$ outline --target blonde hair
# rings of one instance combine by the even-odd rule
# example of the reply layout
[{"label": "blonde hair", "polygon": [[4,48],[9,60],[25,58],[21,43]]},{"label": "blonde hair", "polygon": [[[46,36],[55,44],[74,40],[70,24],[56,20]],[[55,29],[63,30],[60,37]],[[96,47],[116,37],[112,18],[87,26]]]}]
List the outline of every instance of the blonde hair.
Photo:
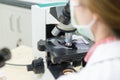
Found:
[{"label": "blonde hair", "polygon": [[98,14],[102,20],[103,22],[104,20],[104,24],[105,22],[113,31],[116,35],[120,37],[120,0],[83,0],[81,1],[83,5],[89,9],[94,13]]}]

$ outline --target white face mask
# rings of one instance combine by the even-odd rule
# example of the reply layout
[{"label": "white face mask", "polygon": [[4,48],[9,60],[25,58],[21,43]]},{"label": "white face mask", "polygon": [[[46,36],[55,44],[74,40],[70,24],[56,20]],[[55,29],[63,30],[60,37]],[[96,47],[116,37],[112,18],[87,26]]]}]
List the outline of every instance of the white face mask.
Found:
[{"label": "white face mask", "polygon": [[74,3],[76,2],[74,2],[71,0],[70,0],[70,4],[71,18],[71,23],[73,26],[74,27],[77,29],[80,34],[94,41],[94,37],[92,31],[92,29],[91,29],[94,24],[95,24],[95,20],[93,19],[89,24],[85,25],[79,25],[76,20],[75,17],[74,10],[74,6],[78,6],[79,5]]}]

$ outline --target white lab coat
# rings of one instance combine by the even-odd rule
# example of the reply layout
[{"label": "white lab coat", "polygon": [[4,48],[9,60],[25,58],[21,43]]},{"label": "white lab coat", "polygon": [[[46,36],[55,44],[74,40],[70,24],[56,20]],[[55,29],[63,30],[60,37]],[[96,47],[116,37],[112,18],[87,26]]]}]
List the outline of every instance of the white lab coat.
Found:
[{"label": "white lab coat", "polygon": [[7,80],[7,79],[3,72],[0,71],[0,80]]},{"label": "white lab coat", "polygon": [[108,44],[103,44],[97,47],[96,49],[90,58],[85,68],[83,68],[80,72],[71,74],[69,75],[63,76],[58,79],[59,80],[120,80],[120,41],[114,41],[116,42],[106,43]]}]

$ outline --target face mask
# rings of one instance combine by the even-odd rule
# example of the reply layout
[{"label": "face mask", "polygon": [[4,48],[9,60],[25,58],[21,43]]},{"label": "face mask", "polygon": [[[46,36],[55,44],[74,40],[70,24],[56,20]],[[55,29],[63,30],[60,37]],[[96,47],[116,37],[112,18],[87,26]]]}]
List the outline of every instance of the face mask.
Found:
[{"label": "face mask", "polygon": [[72,1],[74,0],[71,0],[70,3],[71,19],[71,24],[72,24],[74,28],[76,28],[79,33],[84,36],[94,41],[94,37],[91,29],[94,24],[95,24],[95,20],[93,19],[89,24],[85,25],[78,25],[78,24],[75,18],[74,10],[74,6],[78,6],[78,4],[76,4]]}]

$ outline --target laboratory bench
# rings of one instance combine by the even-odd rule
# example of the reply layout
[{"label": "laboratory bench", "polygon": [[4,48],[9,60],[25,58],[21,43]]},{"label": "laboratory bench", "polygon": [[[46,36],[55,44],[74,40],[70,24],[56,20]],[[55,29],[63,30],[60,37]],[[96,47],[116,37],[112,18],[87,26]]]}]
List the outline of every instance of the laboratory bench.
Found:
[{"label": "laboratory bench", "polygon": [[[18,66],[8,65],[3,66],[5,67],[0,68],[0,72],[1,70],[3,74],[4,72],[4,74],[7,78],[7,80],[35,80],[35,76],[34,72],[30,71],[32,72],[28,72],[27,69],[27,67],[25,66]],[[32,52],[32,48],[27,46],[23,46],[23,45],[19,47],[14,49],[10,52],[12,52],[12,58],[8,61],[5,63],[16,64],[22,64],[20,65],[26,64],[24,65],[29,64],[31,64],[32,61],[34,57],[33,58]]]}]

